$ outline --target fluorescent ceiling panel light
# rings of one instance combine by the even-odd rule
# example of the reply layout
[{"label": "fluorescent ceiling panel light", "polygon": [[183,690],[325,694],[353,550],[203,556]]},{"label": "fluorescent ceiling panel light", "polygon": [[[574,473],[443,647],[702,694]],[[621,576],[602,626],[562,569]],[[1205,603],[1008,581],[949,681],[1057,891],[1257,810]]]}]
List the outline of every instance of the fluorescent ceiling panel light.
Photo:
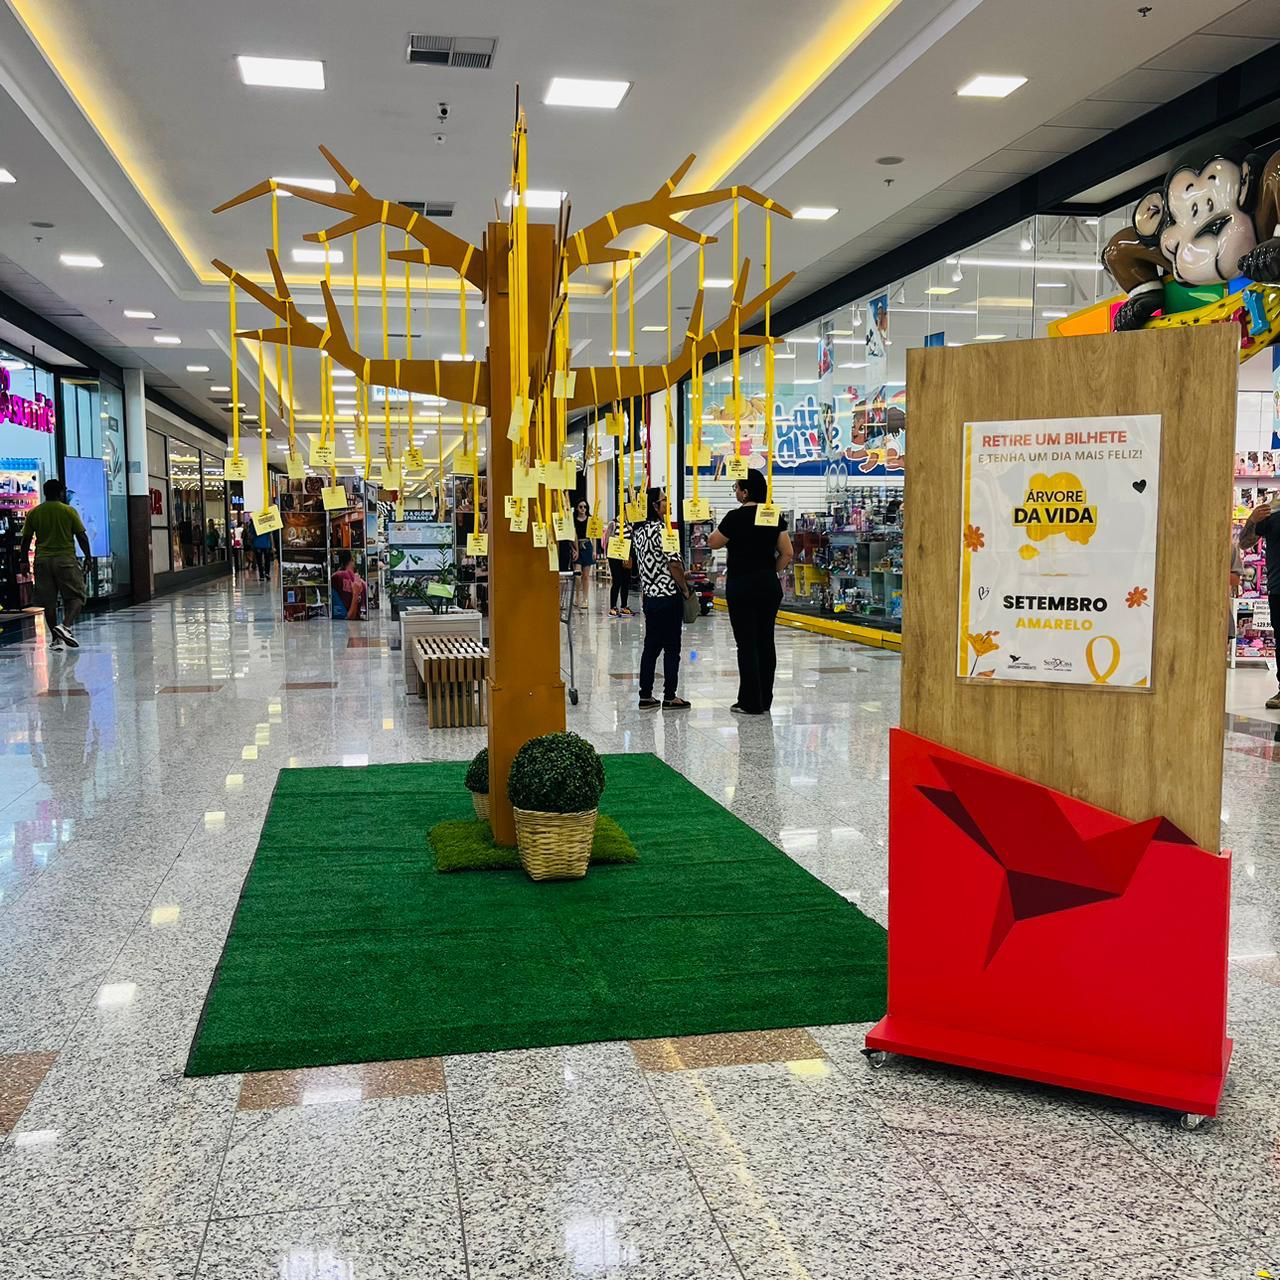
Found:
[{"label": "fluorescent ceiling panel light", "polygon": [[977,74],[957,90],[957,96],[1003,99],[1027,82],[1027,77],[1018,75],[1005,75]]},{"label": "fluorescent ceiling panel light", "polygon": [[1036,283],[1036,288],[1041,289],[1059,289],[1068,287],[1067,282],[1059,281],[1041,281]]},{"label": "fluorescent ceiling panel light", "polygon": [[795,353],[790,352],[776,351],[774,354],[774,360],[792,360],[796,359]]},{"label": "fluorescent ceiling panel light", "polygon": [[122,314],[125,318],[137,320],[147,320],[156,318],[155,313],[149,310],[135,309],[125,309]]},{"label": "fluorescent ceiling panel light", "polygon": [[792,217],[797,220],[827,221],[840,211],[836,207],[814,206],[802,206],[794,211]]},{"label": "fluorescent ceiling panel light", "polygon": [[951,286],[934,286],[925,290],[926,295],[939,296],[946,296],[954,293],[958,291],[957,287]]},{"label": "fluorescent ceiling panel light", "polygon": [[667,331],[667,326],[663,325],[643,325],[641,331],[643,332],[662,333]]},{"label": "fluorescent ceiling panel light", "polygon": [[[310,178],[274,176],[271,181],[281,184],[287,183],[294,186],[331,194],[336,194],[336,180],[326,178]],[[285,198],[292,198],[292,192],[281,190],[276,194]]]},{"label": "fluorescent ceiling panel light", "polygon": [[1041,312],[1042,317],[1046,319],[1056,319],[1065,318],[1070,314],[1066,310],[1046,309]]},{"label": "fluorescent ceiling panel light", "polygon": [[974,302],[979,308],[988,307],[1022,309],[1032,307],[1034,303],[1034,298],[1027,296],[981,295]]},{"label": "fluorescent ceiling panel light", "polygon": [[303,317],[307,322],[316,325],[321,325],[327,323],[327,317],[322,314],[307,315]]},{"label": "fluorescent ceiling panel light", "polygon": [[171,346],[181,345],[182,340],[180,336],[165,334],[158,334],[153,336],[153,340],[156,344]]},{"label": "fluorescent ceiling panel light", "polygon": [[0,168],[0,184],[9,184],[16,183],[16,179],[12,173],[6,168]]},{"label": "fluorescent ceiling panel light", "polygon": [[703,282],[704,289],[716,289],[731,288],[733,285],[733,280],[729,278],[711,277],[706,277]]},{"label": "fluorescent ceiling panel light", "polygon": [[1084,259],[1076,260],[1039,260],[1029,264],[1025,259],[960,257],[957,262],[962,266],[1015,268],[1019,269],[1080,271],[1094,273],[1104,270],[1102,263]]},{"label": "fluorescent ceiling panel light", "polygon": [[[566,193],[558,190],[542,189],[530,189],[525,190],[524,197],[524,204],[527,209],[559,209],[562,201]],[[504,199],[504,207],[511,207],[514,199],[514,192],[509,189]]]},{"label": "fluorescent ceiling panel light", "polygon": [[475,357],[471,354],[462,355],[461,353],[453,352],[442,353],[440,358],[444,361],[455,362],[463,361],[470,362],[474,361]]},{"label": "fluorescent ceiling panel light", "polygon": [[229,393],[231,387],[223,385],[209,387],[210,392],[215,393]]},{"label": "fluorescent ceiling panel light", "polygon": [[242,80],[246,85],[265,87],[321,90],[325,88],[324,62],[314,60],[294,59],[240,55],[236,58]]},{"label": "fluorescent ceiling panel light", "polygon": [[185,370],[189,373],[206,373],[210,371],[209,366],[203,365],[188,365]]},{"label": "fluorescent ceiling panel light", "polygon": [[617,358],[628,358],[632,353],[628,350],[613,350],[609,352],[610,357]]},{"label": "fluorescent ceiling panel light", "polygon": [[990,334],[975,334],[975,340],[980,341],[992,341],[1004,339],[1006,335],[1002,333],[994,333]]},{"label": "fluorescent ceiling panel light", "polygon": [[102,261],[97,255],[78,253],[62,253],[59,260],[68,267],[80,268],[99,269],[104,265]]},{"label": "fluorescent ceiling panel light", "polygon": [[551,80],[543,100],[545,105],[601,109],[616,109],[632,86],[630,81],[584,79],[556,76]]},{"label": "fluorescent ceiling panel light", "polygon": [[356,378],[355,371],[344,367],[334,367],[332,371],[332,377],[336,379],[339,378]]},{"label": "fluorescent ceiling panel light", "polygon": [[327,260],[332,264],[341,264],[344,260],[344,251],[330,248],[294,248],[291,252],[292,260],[296,263],[318,263],[323,264]]}]

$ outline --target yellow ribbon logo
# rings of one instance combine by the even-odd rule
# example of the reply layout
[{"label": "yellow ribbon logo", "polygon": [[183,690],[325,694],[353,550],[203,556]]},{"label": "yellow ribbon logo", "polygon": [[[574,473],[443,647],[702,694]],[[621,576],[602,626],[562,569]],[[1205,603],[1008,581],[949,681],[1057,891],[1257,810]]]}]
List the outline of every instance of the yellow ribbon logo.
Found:
[{"label": "yellow ribbon logo", "polygon": [[[1085,654],[1086,664],[1096,683],[1106,685],[1119,667],[1121,652],[1119,644],[1112,636],[1096,636],[1091,639],[1086,647]],[[1102,642],[1107,642],[1111,647],[1111,657],[1110,662],[1105,671],[1099,672],[1094,657],[1094,647]]]}]

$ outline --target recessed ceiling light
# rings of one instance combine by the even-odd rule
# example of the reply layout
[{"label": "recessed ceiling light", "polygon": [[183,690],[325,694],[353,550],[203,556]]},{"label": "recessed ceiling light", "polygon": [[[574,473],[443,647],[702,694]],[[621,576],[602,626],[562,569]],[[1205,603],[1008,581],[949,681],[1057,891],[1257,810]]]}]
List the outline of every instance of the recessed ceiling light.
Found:
[{"label": "recessed ceiling light", "polygon": [[0,168],[0,184],[11,184],[16,182],[14,175],[6,168]]},{"label": "recessed ceiling light", "polygon": [[979,74],[958,89],[957,96],[994,98],[1003,99],[1027,82],[1026,77],[1017,75],[1001,75]]},{"label": "recessed ceiling light", "polygon": [[205,373],[209,372],[209,366],[201,365],[189,365],[185,367],[188,373]]},{"label": "recessed ceiling light", "polygon": [[483,319],[478,320],[478,328],[482,329],[486,327]]},{"label": "recessed ceiling light", "polygon": [[154,312],[149,310],[133,309],[125,309],[122,314],[125,318],[137,320],[147,320],[156,318]]},{"label": "recessed ceiling light", "polygon": [[[273,176],[271,180],[278,184],[290,184],[294,186],[332,194],[336,193],[336,180],[326,178],[308,178]],[[292,192],[281,190],[277,193],[280,197],[292,198]]]},{"label": "recessed ceiling light", "polygon": [[352,378],[356,377],[355,371],[349,369],[344,367],[334,367],[332,370],[332,377],[336,379],[339,378]]},{"label": "recessed ceiling light", "polygon": [[774,356],[774,360],[793,360],[797,358],[794,352],[775,351]]},{"label": "recessed ceiling light", "polygon": [[[566,193],[562,191],[546,189],[526,189],[524,196],[526,209],[558,209]],[[504,199],[504,207],[511,207],[514,197],[514,192],[509,189]]]},{"label": "recessed ceiling light", "polygon": [[176,335],[162,334],[156,334],[153,338],[154,342],[161,345],[168,345],[173,346],[180,345],[182,341],[181,337]]},{"label": "recessed ceiling light", "polygon": [[904,157],[895,155],[885,155],[876,159],[876,164],[890,167],[899,165],[904,162]]},{"label": "recessed ceiling light", "polygon": [[980,341],[992,341],[1004,339],[1006,335],[1002,333],[993,333],[991,334],[979,334],[975,335],[975,340]]},{"label": "recessed ceiling light", "polygon": [[606,109],[616,109],[632,86],[630,81],[583,79],[556,76],[552,80],[543,98],[545,105]]},{"label": "recessed ceiling light", "polygon": [[793,212],[793,218],[799,220],[807,220],[826,221],[833,217],[838,211],[836,207],[815,206],[802,206]]},{"label": "recessed ceiling light", "polygon": [[357,405],[357,400],[353,399],[335,399],[335,404],[340,407],[353,407]]},{"label": "recessed ceiling light", "polygon": [[1041,311],[1042,317],[1046,319],[1055,319],[1066,318],[1069,314],[1066,310],[1046,309]]},{"label": "recessed ceiling light", "polygon": [[1036,283],[1036,288],[1043,289],[1058,289],[1067,287],[1067,282],[1057,281],[1041,281]]},{"label": "recessed ceiling light", "polygon": [[294,248],[291,252],[292,260],[296,263],[318,263],[323,264],[326,260],[333,264],[341,264],[344,260],[344,252],[338,249],[328,248]]},{"label": "recessed ceiling light", "polygon": [[246,85],[267,87],[321,90],[325,88],[324,65],[322,61],[240,55],[236,58],[242,80]]},{"label": "recessed ceiling light", "polygon": [[209,387],[210,393],[227,393],[231,390],[229,386],[221,385]]},{"label": "recessed ceiling light", "polygon": [[667,326],[663,325],[643,325],[641,331],[643,332],[662,333],[667,331]]},{"label": "recessed ceiling light", "polygon": [[728,278],[710,277],[706,277],[703,282],[704,289],[714,289],[731,288],[733,284],[732,279]]},{"label": "recessed ceiling light", "polygon": [[309,323],[316,325],[321,325],[327,323],[327,316],[320,314],[304,316],[304,319]]},{"label": "recessed ceiling light", "polygon": [[624,350],[613,350],[609,352],[610,357],[623,358],[628,358],[632,353],[628,350],[622,349]]},{"label": "recessed ceiling light", "polygon": [[98,256],[92,254],[72,253],[62,253],[59,260],[68,267],[97,269],[102,268],[104,264]]},{"label": "recessed ceiling light", "polygon": [[934,286],[925,290],[926,295],[943,296],[952,294],[958,291],[957,287],[949,286]]},{"label": "recessed ceiling light", "polygon": [[461,361],[472,362],[476,358],[471,354],[464,355],[454,352],[442,353],[440,358],[444,361],[455,362]]}]

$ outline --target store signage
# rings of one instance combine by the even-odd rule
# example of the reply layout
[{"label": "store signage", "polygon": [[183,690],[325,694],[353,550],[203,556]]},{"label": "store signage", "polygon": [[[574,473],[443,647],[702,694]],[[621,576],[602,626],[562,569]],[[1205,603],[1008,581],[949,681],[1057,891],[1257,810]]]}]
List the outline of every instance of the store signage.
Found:
[{"label": "store signage", "polygon": [[11,392],[11,381],[10,370],[0,366],[0,422],[10,422],[16,425],[47,433],[53,433],[56,425],[55,409],[52,401],[42,394],[37,394],[34,402]]},{"label": "store signage", "polygon": [[1160,415],[968,423],[965,427],[963,460],[957,676],[967,679],[1083,685],[1094,689],[1149,690],[1151,680],[1161,433]]}]

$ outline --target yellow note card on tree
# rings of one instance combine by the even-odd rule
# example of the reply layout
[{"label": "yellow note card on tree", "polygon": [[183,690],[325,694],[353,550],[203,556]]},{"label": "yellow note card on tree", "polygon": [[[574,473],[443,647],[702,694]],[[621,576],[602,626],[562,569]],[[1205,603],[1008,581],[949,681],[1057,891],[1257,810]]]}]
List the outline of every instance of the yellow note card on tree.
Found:
[{"label": "yellow note card on tree", "polygon": [[286,464],[288,477],[293,480],[301,480],[305,478],[305,467],[301,457],[291,454],[288,458]]},{"label": "yellow note card on tree", "polygon": [[466,547],[466,555],[474,557],[488,557],[488,533],[472,533],[467,536]]},{"label": "yellow note card on tree", "polygon": [[536,480],[539,485],[546,485],[548,482],[548,476],[549,470],[552,465],[544,460],[540,460],[535,463],[534,470]]},{"label": "yellow note card on tree", "polygon": [[554,540],[550,540],[546,547],[548,563],[548,567],[554,572],[559,572],[559,550],[558,545]]},{"label": "yellow note card on tree", "polygon": [[534,522],[532,529],[533,546],[540,548],[546,547],[548,542],[546,523]]},{"label": "yellow note card on tree", "polygon": [[684,503],[684,518],[686,522],[704,521],[710,519],[710,507],[709,500],[702,498],[685,498]]},{"label": "yellow note card on tree", "polygon": [[331,468],[335,462],[335,450],[332,444],[322,445],[313,439],[310,444],[309,453],[310,465],[315,468]]},{"label": "yellow note card on tree", "polygon": [[756,508],[755,524],[759,526],[778,526],[781,518],[781,511],[777,505],[759,504]]},{"label": "yellow note card on tree", "polygon": [[628,520],[633,523],[643,522],[647,517],[647,502],[643,497],[627,503],[625,513]]},{"label": "yellow note card on tree", "polygon": [[671,528],[664,528],[662,532],[662,551],[669,555],[678,555],[680,550],[680,543],[678,531]]},{"label": "yellow note card on tree", "polygon": [[422,452],[418,447],[405,449],[403,456],[403,467],[413,470],[419,470],[425,468],[426,463]]},{"label": "yellow note card on tree", "polygon": [[459,452],[454,455],[453,462],[453,470],[454,474],[471,474],[473,470],[475,462],[475,455]]},{"label": "yellow note card on tree", "polygon": [[623,535],[616,535],[609,539],[607,547],[607,557],[612,560],[625,561],[630,558],[631,550],[631,539]]},{"label": "yellow note card on tree", "polygon": [[625,417],[621,412],[614,412],[607,415],[607,432],[609,436],[621,438],[625,435],[626,422]]},{"label": "yellow note card on tree", "polygon": [[247,459],[243,457],[234,457],[226,460],[224,468],[225,479],[229,481],[246,481],[248,477],[248,468]]},{"label": "yellow note card on tree", "polygon": [[528,499],[535,498],[538,493],[538,484],[536,475],[530,468],[519,466],[513,472],[512,490],[516,496]]},{"label": "yellow note card on tree", "polygon": [[726,473],[729,478],[735,480],[745,480],[749,469],[747,459],[739,455],[728,459],[726,466]]},{"label": "yellow note card on tree", "polygon": [[504,498],[504,514],[505,518],[510,519],[517,513],[517,504],[520,500],[513,495],[506,495]]},{"label": "yellow note card on tree", "polygon": [[322,490],[322,502],[325,511],[339,511],[347,509],[348,499],[346,490],[341,484],[325,486]]},{"label": "yellow note card on tree", "polygon": [[571,541],[574,537],[574,527],[572,517],[567,513],[562,512],[553,516],[553,527],[557,541]]},{"label": "yellow note card on tree", "polygon": [[529,422],[530,412],[530,403],[527,398],[518,397],[513,403],[508,424],[507,435],[509,440],[515,441],[520,439],[523,431]]},{"label": "yellow note card on tree", "polygon": [[510,531],[518,533],[523,533],[527,531],[528,527],[528,514],[526,506],[522,500],[516,513],[510,517]]},{"label": "yellow note card on tree", "polygon": [[253,514],[253,519],[255,531],[260,534],[276,532],[282,528],[282,520],[277,506],[273,504]]},{"label": "yellow note card on tree", "polygon": [[557,371],[554,376],[553,387],[553,396],[558,399],[564,399],[572,397],[575,392],[577,373],[570,370],[567,374],[563,371]]},{"label": "yellow note card on tree", "polygon": [[403,487],[403,472],[400,463],[384,463],[383,470],[383,486],[397,491]]},{"label": "yellow note card on tree", "polygon": [[604,533],[604,524],[602,518],[598,516],[592,516],[588,518],[586,526],[586,536],[590,539],[600,539]]},{"label": "yellow note card on tree", "polygon": [[712,451],[710,446],[701,446],[697,452],[697,465],[700,467],[707,467],[712,465]]}]

